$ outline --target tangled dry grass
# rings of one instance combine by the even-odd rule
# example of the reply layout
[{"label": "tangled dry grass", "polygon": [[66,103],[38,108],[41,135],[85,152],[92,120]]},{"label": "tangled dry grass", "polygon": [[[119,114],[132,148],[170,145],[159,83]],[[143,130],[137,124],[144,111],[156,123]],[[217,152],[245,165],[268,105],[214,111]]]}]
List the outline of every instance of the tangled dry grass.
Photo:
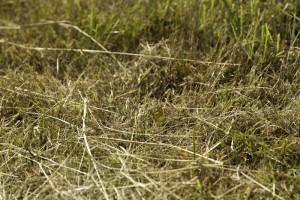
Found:
[{"label": "tangled dry grass", "polygon": [[[278,4],[281,12],[275,8],[268,10],[275,2],[264,3],[255,1],[241,3],[239,10],[227,16],[225,11],[232,7],[223,2],[217,5],[210,1],[188,3],[183,11],[180,1],[158,3],[139,1],[105,1],[88,4],[84,1],[47,2],[40,1],[10,1],[1,4],[0,61],[0,112],[1,118],[0,133],[0,199],[300,199],[299,179],[300,151],[299,139],[300,127],[299,14],[299,5],[295,3]],[[249,27],[234,22],[250,15],[254,16]],[[201,11],[200,18],[206,17],[207,23],[197,21],[196,9]],[[246,11],[252,4],[254,13]],[[255,39],[250,32],[257,29]],[[278,14],[269,20],[268,14]],[[234,30],[241,31],[238,39]],[[76,13],[86,14],[81,19]],[[151,14],[151,21],[146,17]]]}]

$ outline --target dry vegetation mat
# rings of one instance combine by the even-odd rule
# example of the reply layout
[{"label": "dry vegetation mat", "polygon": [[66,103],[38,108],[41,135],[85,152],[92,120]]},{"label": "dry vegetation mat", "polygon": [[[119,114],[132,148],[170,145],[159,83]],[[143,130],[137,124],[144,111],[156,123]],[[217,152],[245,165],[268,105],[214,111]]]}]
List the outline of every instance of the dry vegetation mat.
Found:
[{"label": "dry vegetation mat", "polygon": [[295,0],[245,1],[223,0],[158,1],[134,0],[73,1],[68,0],[7,0],[0,3],[0,199],[209,199],[300,199],[300,2]]}]

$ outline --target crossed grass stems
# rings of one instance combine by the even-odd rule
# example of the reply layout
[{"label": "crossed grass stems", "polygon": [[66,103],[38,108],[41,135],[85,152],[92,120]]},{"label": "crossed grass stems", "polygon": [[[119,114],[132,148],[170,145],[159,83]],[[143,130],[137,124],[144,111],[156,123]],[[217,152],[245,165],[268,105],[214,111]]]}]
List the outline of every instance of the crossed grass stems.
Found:
[{"label": "crossed grass stems", "polygon": [[[107,137],[98,137],[98,139],[116,141],[125,143],[158,146],[163,146],[180,152],[184,155],[191,155],[192,159],[183,160],[173,159],[173,161],[180,162],[191,162],[188,166],[173,171],[183,171],[189,169],[197,169],[199,161],[205,160],[204,164],[200,164],[206,167],[232,171],[236,173],[236,178],[239,179],[241,177],[257,185],[279,199],[284,199],[277,195],[275,184],[271,190],[247,174],[251,171],[242,171],[239,167],[233,168],[225,166],[222,162],[206,156],[208,154],[220,145],[228,137],[231,127],[227,127],[225,130],[202,118],[198,118],[198,120],[214,129],[224,133],[224,137],[214,144],[203,154],[197,153],[197,126],[194,126],[193,132],[191,136],[184,136],[170,135],[166,136],[162,135],[154,135],[158,137],[168,137],[192,138],[192,150],[188,150],[179,146],[153,142],[144,142]],[[103,50],[79,49],[45,48],[39,47],[31,47],[24,45],[2,40],[1,42],[21,48],[40,52],[47,51],[73,51],[81,53],[108,54],[114,60],[115,60],[122,69],[127,69],[114,55],[121,55],[139,57],[150,59],[174,60],[183,62],[198,63],[206,65],[217,65],[226,66],[224,65],[240,66],[240,64],[232,63],[218,63],[188,59],[155,56],[143,54],[136,54],[120,52],[111,52],[106,49],[91,36],[76,26],[65,22],[48,21],[36,24],[32,24],[14,27],[5,27],[5,29],[19,29],[56,24],[68,28],[74,29],[97,44]],[[101,164],[97,162],[92,153],[91,146],[88,139],[87,135],[91,131],[86,125],[87,114],[93,116],[92,110],[93,106],[88,105],[88,99],[81,95],[82,103],[72,102],[82,109],[82,127],[78,127],[65,120],[47,114],[31,113],[27,114],[38,115],[37,121],[44,117],[59,121],[74,128],[78,133],[78,139],[83,140],[85,150],[90,160],[97,175],[97,179],[94,179],[94,182],[103,194],[106,199],[110,199],[107,189],[103,181],[106,177],[97,165]],[[270,41],[276,43],[276,55],[279,51],[280,35],[277,35],[276,42],[270,35],[268,26],[266,23],[262,28],[263,60],[264,60],[269,49]],[[126,163],[122,157],[116,155],[116,162],[119,167],[120,172],[135,186],[143,188],[147,191],[147,185],[135,180],[129,173],[130,169],[126,169]],[[28,151],[31,156],[45,160],[63,168],[80,173],[86,174],[85,172],[75,169],[66,166],[48,158],[40,155],[29,148],[27,152],[13,145],[9,145],[14,152],[22,152],[26,155]],[[52,182],[44,168],[43,163],[36,160],[29,156],[28,159],[38,164],[42,172],[53,189],[57,190],[55,186]],[[102,124],[97,124],[101,129],[128,135],[139,135],[139,133],[130,132],[111,128]],[[46,98],[49,102],[49,98],[41,94],[29,92],[16,88],[10,92],[22,95],[34,95],[40,98]],[[138,160],[143,159],[130,153],[130,146],[127,150],[121,146],[119,152],[127,157],[131,157]],[[159,124],[163,122],[165,117],[163,112],[158,109],[158,119],[154,121]],[[201,191],[201,181],[197,179],[191,179],[191,184],[197,183],[197,189]],[[246,183],[242,183],[227,191],[224,196],[232,191],[237,189]],[[254,46],[251,46],[249,56],[252,57]],[[232,30],[237,41],[238,37],[234,27]],[[58,62],[57,67],[57,71],[61,70]],[[142,133],[148,136],[153,136],[153,134]],[[34,131],[38,132],[38,127],[35,127]],[[75,91],[71,90],[69,97]],[[51,101],[57,101],[54,97]],[[103,112],[111,112],[108,109]],[[150,176],[145,178],[151,180]],[[67,97],[64,102],[68,102]],[[1,89],[7,90],[5,87]],[[222,195],[218,197],[223,198]],[[62,191],[56,191],[59,193]],[[156,110],[157,108],[152,109]]]}]

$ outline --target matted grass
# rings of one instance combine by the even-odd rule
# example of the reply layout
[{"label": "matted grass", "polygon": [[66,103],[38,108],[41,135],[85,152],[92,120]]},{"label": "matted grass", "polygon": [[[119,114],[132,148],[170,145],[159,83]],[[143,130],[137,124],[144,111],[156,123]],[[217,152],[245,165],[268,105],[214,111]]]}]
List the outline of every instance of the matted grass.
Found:
[{"label": "matted grass", "polygon": [[300,72],[299,67],[300,51],[299,44],[300,4],[293,0],[287,1],[212,1],[183,1],[179,0],[153,1],[132,0],[74,1],[12,0],[0,3],[0,161],[0,199],[300,199]]}]

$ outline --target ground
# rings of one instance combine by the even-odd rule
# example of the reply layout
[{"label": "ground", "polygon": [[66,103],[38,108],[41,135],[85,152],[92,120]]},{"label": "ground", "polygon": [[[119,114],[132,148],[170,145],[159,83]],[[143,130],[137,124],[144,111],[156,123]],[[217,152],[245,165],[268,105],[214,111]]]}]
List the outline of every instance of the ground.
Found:
[{"label": "ground", "polygon": [[189,1],[103,0],[76,1],[8,0],[0,3],[0,199],[300,199],[300,61],[300,3],[294,0],[280,1],[193,0]]}]

